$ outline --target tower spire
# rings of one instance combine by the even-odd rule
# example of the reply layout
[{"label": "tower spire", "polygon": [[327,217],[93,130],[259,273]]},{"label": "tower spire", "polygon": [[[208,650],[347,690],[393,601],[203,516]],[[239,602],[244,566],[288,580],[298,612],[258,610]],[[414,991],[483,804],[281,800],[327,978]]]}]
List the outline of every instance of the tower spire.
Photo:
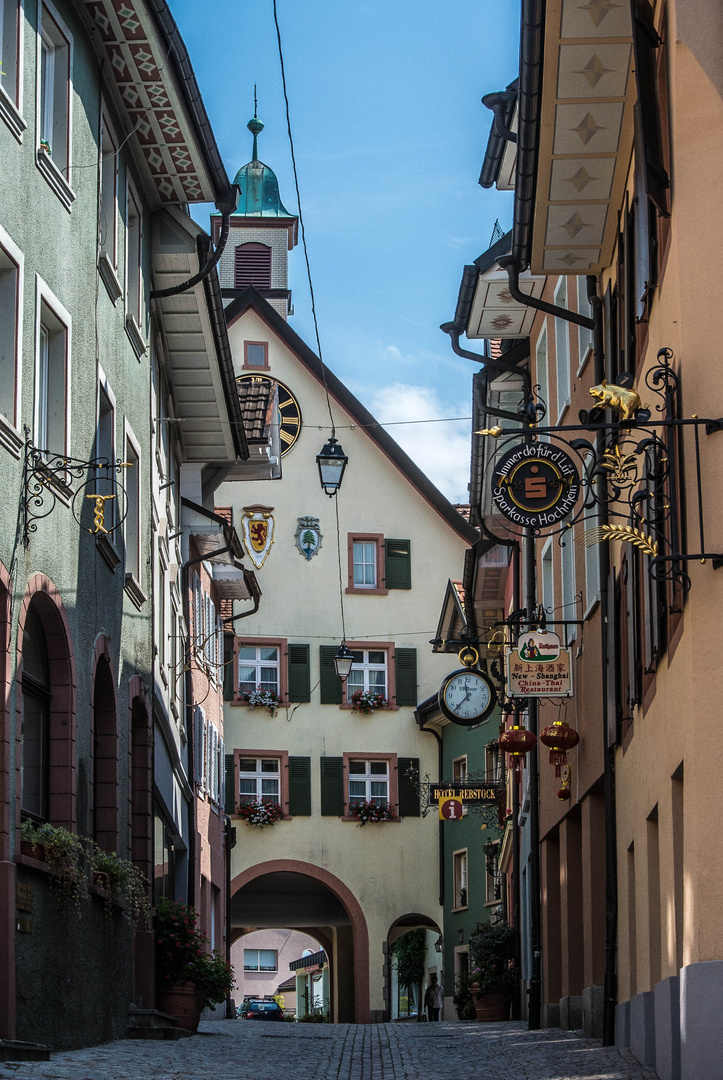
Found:
[{"label": "tower spire", "polygon": [[256,84],[254,84],[254,118],[248,122],[247,127],[253,135],[252,161],[258,161],[258,136],[265,126],[257,117],[257,92]]}]

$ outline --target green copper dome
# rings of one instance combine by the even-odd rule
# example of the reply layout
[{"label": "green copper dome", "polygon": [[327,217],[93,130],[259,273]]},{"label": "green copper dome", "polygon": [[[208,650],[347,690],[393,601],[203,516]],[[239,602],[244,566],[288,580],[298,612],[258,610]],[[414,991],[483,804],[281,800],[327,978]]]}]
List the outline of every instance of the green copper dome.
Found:
[{"label": "green copper dome", "polygon": [[258,136],[265,125],[255,117],[246,125],[253,135],[252,160],[238,171],[234,179],[240,190],[239,204],[234,216],[279,217],[289,218],[294,216],[287,211],[280,199],[278,181],[273,171],[258,159]]}]

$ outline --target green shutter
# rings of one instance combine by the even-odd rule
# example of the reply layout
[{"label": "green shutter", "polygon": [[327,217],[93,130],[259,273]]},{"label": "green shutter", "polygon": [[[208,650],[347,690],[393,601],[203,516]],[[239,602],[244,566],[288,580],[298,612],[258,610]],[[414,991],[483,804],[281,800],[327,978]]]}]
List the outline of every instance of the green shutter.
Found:
[{"label": "green shutter", "polygon": [[396,706],[417,706],[417,650],[413,648],[396,648],[395,653],[396,685]]},{"label": "green shutter", "polygon": [[230,702],[236,695],[235,675],[236,665],[234,662],[234,639],[233,635],[224,634],[224,658],[223,681],[223,699]]},{"label": "green shutter", "polygon": [[234,760],[234,754],[225,754],[225,812],[230,815],[236,813],[236,786]]},{"label": "green shutter", "polygon": [[[418,758],[405,758],[399,757],[398,765],[399,816],[404,817],[409,816],[420,817],[420,800],[418,790],[420,763]],[[409,777],[411,772],[413,776]]]},{"label": "green shutter", "polygon": [[310,702],[310,646],[306,644],[289,644],[288,649],[288,701],[293,702]]},{"label": "green shutter", "polygon": [[322,704],[342,704],[342,686],[341,681],[336,673],[334,662],[334,657],[338,649],[337,645],[321,645],[320,650],[320,700]]},{"label": "green shutter", "polygon": [[308,757],[290,756],[288,767],[288,784],[289,794],[288,813],[292,816],[309,816],[311,812],[311,759]]},{"label": "green shutter", "polygon": [[344,811],[343,768],[343,758],[322,756],[320,760],[321,770],[321,816],[342,816]]},{"label": "green shutter", "polygon": [[386,539],[384,544],[385,550],[385,588],[390,589],[411,589],[411,565],[410,540]]}]

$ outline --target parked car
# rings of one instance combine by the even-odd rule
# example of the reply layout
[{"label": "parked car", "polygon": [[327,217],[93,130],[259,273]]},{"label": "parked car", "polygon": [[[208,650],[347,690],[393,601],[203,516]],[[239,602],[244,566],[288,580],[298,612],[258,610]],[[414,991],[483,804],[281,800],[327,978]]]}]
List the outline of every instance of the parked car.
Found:
[{"label": "parked car", "polygon": [[252,999],[247,1001],[242,1005],[240,1014],[242,1018],[253,1020],[283,1021],[283,1010],[279,1004],[274,1000]]}]

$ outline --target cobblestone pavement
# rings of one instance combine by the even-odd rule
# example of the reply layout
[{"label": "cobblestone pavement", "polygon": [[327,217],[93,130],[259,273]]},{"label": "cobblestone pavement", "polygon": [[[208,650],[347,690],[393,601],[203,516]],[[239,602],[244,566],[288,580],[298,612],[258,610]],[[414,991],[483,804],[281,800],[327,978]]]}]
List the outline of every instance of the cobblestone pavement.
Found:
[{"label": "cobblestone pavement", "polygon": [[0,1063],[0,1080],[192,1080],[657,1080],[656,1072],[640,1065],[629,1051],[601,1047],[599,1042],[555,1029],[531,1032],[521,1023],[473,1024],[464,1023],[302,1026],[230,1021],[203,1022],[197,1035],[177,1042],[121,1041],[90,1049],[55,1053],[49,1063]]}]

